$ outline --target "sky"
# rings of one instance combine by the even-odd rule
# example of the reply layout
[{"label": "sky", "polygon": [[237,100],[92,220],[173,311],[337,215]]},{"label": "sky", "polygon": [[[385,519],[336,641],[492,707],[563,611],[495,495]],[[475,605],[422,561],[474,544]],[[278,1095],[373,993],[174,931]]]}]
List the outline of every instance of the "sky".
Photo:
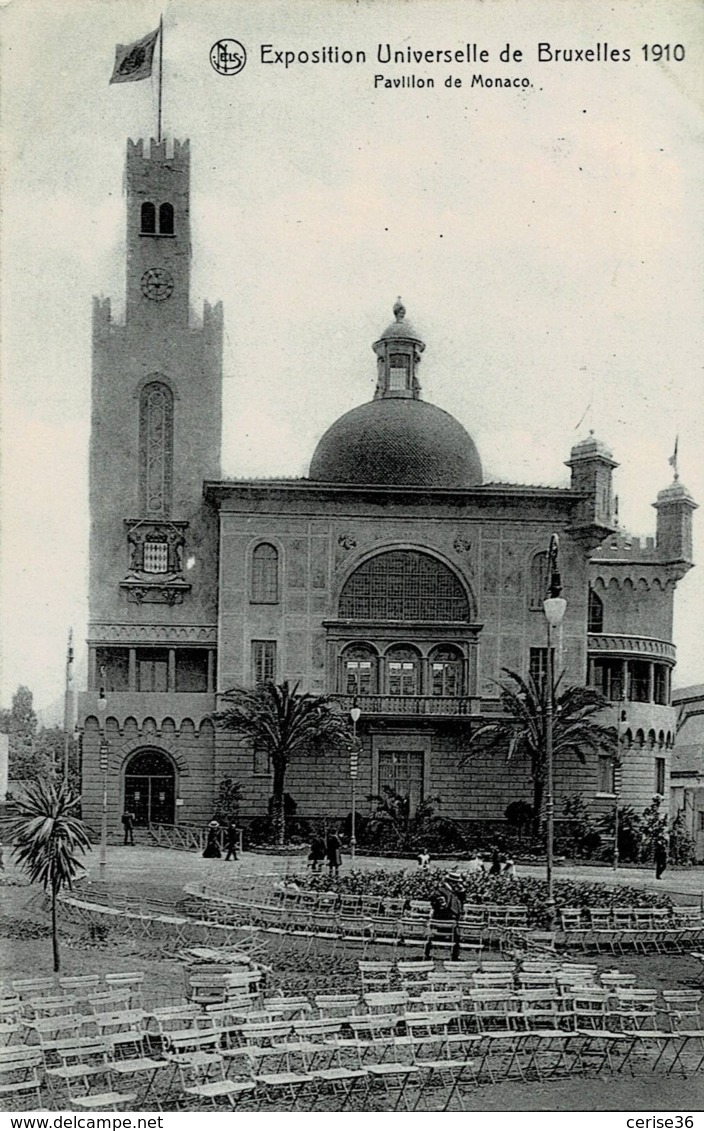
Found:
[{"label": "sky", "polygon": [[[75,631],[80,674],[87,620],[88,471],[91,296],[111,296],[116,317],[124,310],[124,164],[126,140],[156,133],[157,79],[109,86],[116,44],[139,40],[164,19],[163,119],[165,136],[192,140],[192,304],[222,299],[225,308],[223,475],[305,475],[318,438],[339,415],[372,396],[376,373],[371,344],[390,321],[397,294],[427,344],[420,372],[424,397],[454,414],[474,436],[488,480],[567,486],[569,448],[593,429],[614,451],[621,524],[634,535],[654,535],[656,494],[673,478],[668,462],[679,434],[679,471],[696,500],[704,501],[702,364],[704,7],[698,0],[461,0],[245,2],[210,0],[11,0],[0,9],[3,132],[0,320],[2,376],[1,702],[7,705],[20,682],[31,688],[40,709],[61,699],[68,626]],[[704,570],[700,566],[677,586],[675,629],[678,686],[704,681],[701,649]],[[488,61],[379,63],[388,43],[391,51],[488,51]],[[366,53],[364,63],[264,63],[264,57],[332,48]],[[209,62],[212,44],[229,37],[247,48],[247,65],[236,75],[218,75]],[[474,76],[516,80],[510,88],[472,84]],[[695,513],[695,561],[702,543],[702,518]]]}]

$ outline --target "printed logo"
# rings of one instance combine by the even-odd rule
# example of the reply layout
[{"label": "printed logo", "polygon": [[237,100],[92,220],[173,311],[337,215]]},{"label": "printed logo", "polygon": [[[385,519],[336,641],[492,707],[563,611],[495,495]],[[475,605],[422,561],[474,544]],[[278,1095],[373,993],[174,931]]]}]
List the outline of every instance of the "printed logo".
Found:
[{"label": "printed logo", "polygon": [[239,41],[232,39],[223,39],[216,42],[210,50],[210,61],[212,66],[217,73],[228,76],[237,74],[243,70],[247,57],[245,48]]}]

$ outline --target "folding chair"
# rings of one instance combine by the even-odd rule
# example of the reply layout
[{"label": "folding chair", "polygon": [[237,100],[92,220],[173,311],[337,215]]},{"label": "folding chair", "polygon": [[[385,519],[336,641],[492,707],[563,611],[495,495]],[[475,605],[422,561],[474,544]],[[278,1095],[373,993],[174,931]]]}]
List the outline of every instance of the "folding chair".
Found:
[{"label": "folding chair", "polygon": [[369,1089],[375,1083],[383,1084],[385,1094],[390,1101],[394,1099],[393,1110],[398,1110],[402,1103],[405,1110],[409,1110],[405,1095],[408,1082],[413,1077],[418,1075],[418,1069],[413,1062],[412,1043],[408,1036],[399,1037],[397,1032],[398,1016],[394,1014],[376,1015],[371,1014],[364,1017],[349,1018],[348,1023],[353,1033],[353,1038],[359,1057],[359,1068],[365,1070]]},{"label": "folding chair", "polygon": [[207,1053],[201,1056],[197,1052],[187,1057],[178,1058],[178,1069],[181,1086],[181,1095],[210,1101],[214,1109],[218,1107],[217,1100],[225,1100],[230,1108],[234,1108],[238,1099],[255,1092],[257,1084],[246,1064],[238,1063],[237,1079],[233,1079],[225,1075],[225,1061],[221,1055]]},{"label": "folding chair", "polygon": [[107,1108],[114,1111],[124,1109],[124,1105],[133,1105],[136,1098],[136,1092],[121,1092],[114,1087],[112,1073],[113,1065],[109,1046],[104,1041],[94,1041],[90,1043],[84,1043],[83,1047],[58,1050],[62,1062],[59,1068],[50,1070],[46,1073],[60,1080],[66,1085],[70,1105],[89,1110]]},{"label": "folding chair", "polygon": [[145,980],[145,976],[144,972],[136,971],[128,972],[106,973],[104,980],[109,990],[113,990],[129,988],[130,993],[129,1008],[139,1008],[142,1004],[142,988]]},{"label": "folding chair", "polygon": [[13,1110],[18,1110],[18,1101],[33,1098],[38,1108],[40,1100],[41,1077],[40,1073],[43,1068],[43,1057],[41,1049],[24,1045],[8,1045],[0,1048],[0,1098],[7,1098],[8,1102],[4,1107]]},{"label": "folding chair", "polygon": [[640,948],[644,954],[647,953],[648,946],[652,945],[659,952],[659,945],[657,939],[658,932],[654,929],[653,912],[652,908],[636,908],[632,910],[633,920],[633,945],[636,950]]},{"label": "folding chair", "polygon": [[262,1010],[274,1013],[283,1021],[303,1020],[311,1013],[313,1008],[307,997],[301,995],[288,997],[281,995],[263,999]]},{"label": "folding chair", "polygon": [[314,1000],[321,1019],[330,1018],[343,1018],[354,1014],[360,1007],[360,997],[356,994],[324,995],[316,995]]},{"label": "folding chair", "polygon": [[617,989],[635,988],[636,975],[623,973],[615,970],[602,972],[599,977],[599,984],[613,993]]},{"label": "folding chair", "polygon": [[398,919],[393,916],[371,916],[368,921],[371,934],[371,941],[375,945],[395,947],[399,945],[399,937],[400,923]]},{"label": "folding chair", "polygon": [[580,949],[585,949],[585,944],[588,931],[582,921],[582,913],[580,908],[563,908],[560,913],[561,929],[563,933],[563,944],[566,952],[573,947]]},{"label": "folding chair", "polygon": [[352,1094],[361,1082],[367,1079],[367,1071],[357,1065],[350,1065],[343,1062],[343,1049],[349,1049],[350,1042],[341,1042],[342,1022],[338,1019],[325,1019],[293,1022],[293,1035],[302,1052],[306,1070],[311,1078],[311,1110],[315,1108],[318,1099],[324,1096],[328,1101],[337,1100],[338,1104],[337,1110],[344,1110],[350,1101]]},{"label": "folding chair", "polygon": [[[475,1086],[478,1082],[475,1070],[475,1062],[469,1054],[475,1051],[480,1038],[458,1032],[459,1014],[444,1010],[435,1012],[407,1014],[405,1024],[410,1043],[413,1062],[420,1072],[417,1082],[418,1093],[413,1110],[419,1109],[424,1092],[439,1088],[449,1090],[442,1110],[447,1110],[453,1096],[457,1095],[460,1110],[464,1110],[461,1087],[464,1078],[469,1078]],[[438,1110],[437,1105],[431,1110]]]},{"label": "folding chair", "polygon": [[522,1080],[524,1078],[518,1054],[522,1038],[517,1026],[518,1010],[513,991],[508,988],[475,988],[469,991],[468,1001],[471,1008],[471,1016],[466,1019],[474,1024],[476,1032],[482,1036],[482,1056],[479,1072],[480,1077],[486,1069],[492,1083],[496,1082],[495,1066],[503,1067],[503,1053],[505,1049],[509,1055],[508,1065],[503,1075],[507,1078],[515,1063]]},{"label": "folding chair", "polygon": [[[702,991],[697,990],[665,991],[661,992],[665,1005],[666,1017],[673,1036],[673,1043],[675,1047],[675,1055],[667,1074],[672,1073],[679,1063],[683,1076],[700,1073],[704,1065],[704,1020],[701,1014]],[[688,1073],[684,1060],[684,1055],[691,1042],[698,1046],[699,1060],[692,1070]]]},{"label": "folding chair", "polygon": [[574,986],[565,991],[566,1002],[571,1006],[570,1015],[572,1029],[580,1039],[575,1041],[575,1053],[570,1071],[577,1063],[581,1073],[586,1074],[592,1058],[598,1058],[596,1069],[597,1076],[607,1064],[612,1074],[615,1070],[612,1054],[614,1045],[618,1042],[619,1036],[611,1027],[611,1014],[609,1006],[609,992],[606,988],[591,986]]},{"label": "folding chair", "polygon": [[266,1098],[281,1106],[287,1097],[290,1110],[295,1110],[302,1091],[313,1083],[314,1079],[306,1068],[300,1041],[296,1041],[292,1024],[288,1022],[275,1022],[263,1025],[243,1025],[241,1031],[246,1044],[246,1054],[251,1063],[253,1078],[262,1089]]},{"label": "folding chair", "polygon": [[594,944],[598,953],[602,953],[602,946],[608,946],[612,954],[616,953],[615,946],[618,935],[613,926],[610,908],[588,908],[590,924],[589,937]]},{"label": "folding chair", "polygon": [[120,988],[92,994],[88,998],[88,1004],[93,1013],[106,1012],[116,1012],[128,1008],[131,1000],[131,992],[129,987],[122,987]]},{"label": "folding chair", "polygon": [[[112,1023],[104,1030],[102,1035],[105,1041],[111,1046],[113,1078],[127,1079],[128,1087],[134,1087],[137,1080],[141,1077],[147,1077],[141,1089],[137,1092],[138,1100],[135,1106],[141,1110],[145,1109],[150,1098],[161,1108],[160,1102],[154,1088],[157,1076],[169,1066],[169,1061],[165,1058],[152,1056],[148,1048],[145,1033],[138,1028],[120,1028],[116,1031],[112,1031]],[[129,1011],[134,1014],[140,1011]]]},{"label": "folding chair", "polygon": [[71,995],[75,1000],[82,1001],[86,1001],[90,995],[98,991],[100,980],[100,975],[86,975],[84,976],[69,976],[59,978],[59,984],[61,989]]},{"label": "folding chair", "polygon": [[406,1012],[409,1002],[409,994],[404,990],[398,991],[372,992],[363,995],[363,1000],[370,1014],[397,1014],[401,1015]]},{"label": "folding chair", "polygon": [[39,978],[17,979],[11,983],[13,991],[18,994],[24,999],[27,999],[46,994],[56,996],[57,987],[54,978],[40,977]]},{"label": "folding chair", "polygon": [[488,973],[483,971],[472,974],[471,979],[473,989],[479,990],[502,989],[509,990],[513,988],[514,982],[514,976],[513,969],[502,972],[490,972]]},{"label": "folding chair", "polygon": [[429,980],[435,969],[435,964],[433,960],[417,960],[415,961],[405,961],[397,962],[396,969],[402,988],[412,996],[429,986]]},{"label": "folding chair", "polygon": [[[533,1068],[538,1079],[543,1080],[546,1074],[554,1077],[561,1067],[568,1074],[567,1047],[575,1035],[562,1026],[565,1017],[556,988],[519,989],[516,994],[518,1013],[516,1021],[518,1028],[525,1033],[524,1049],[529,1057],[523,1068],[525,1074]],[[546,1068],[544,1057],[551,1058]]]},{"label": "folding chair", "polygon": [[667,1048],[672,1042],[672,1034],[658,1026],[657,991],[645,989],[615,988],[615,1004],[612,1009],[620,1035],[624,1038],[629,1038],[625,1053],[618,1067],[621,1072],[628,1065],[631,1075],[635,1075],[634,1064],[634,1053],[638,1050],[639,1055],[646,1056],[649,1044],[654,1044],[658,1054],[654,1063],[648,1070],[650,1072],[661,1061]]},{"label": "folding chair", "polygon": [[399,939],[398,946],[407,951],[416,948],[420,951],[425,949],[428,936],[428,917],[406,914],[400,919],[398,935]]},{"label": "folding chair", "polygon": [[459,959],[461,944],[461,930],[459,922],[452,920],[440,920],[432,919],[428,925],[426,944],[424,952],[426,959],[430,958],[433,948],[448,948],[450,952],[450,958],[455,960]]},{"label": "folding chair", "polygon": [[359,961],[358,965],[363,995],[371,991],[379,991],[390,990],[393,967],[393,963],[384,961]]}]

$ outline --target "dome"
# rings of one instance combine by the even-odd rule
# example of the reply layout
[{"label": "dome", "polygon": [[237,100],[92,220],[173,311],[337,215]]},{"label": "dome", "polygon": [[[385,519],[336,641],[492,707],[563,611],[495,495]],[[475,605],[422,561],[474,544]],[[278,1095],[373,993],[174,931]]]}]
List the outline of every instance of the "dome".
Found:
[{"label": "dome", "polygon": [[595,437],[594,432],[590,431],[590,435],[573,446],[570,453],[570,460],[591,458],[598,456],[611,460],[614,454],[604,442]]},{"label": "dome", "polygon": [[311,480],[334,483],[400,485],[454,488],[470,487],[482,484],[482,466],[475,444],[463,426],[448,413],[422,400],[387,397],[368,402],[346,413],[331,426],[319,441],[311,462],[309,476]]}]

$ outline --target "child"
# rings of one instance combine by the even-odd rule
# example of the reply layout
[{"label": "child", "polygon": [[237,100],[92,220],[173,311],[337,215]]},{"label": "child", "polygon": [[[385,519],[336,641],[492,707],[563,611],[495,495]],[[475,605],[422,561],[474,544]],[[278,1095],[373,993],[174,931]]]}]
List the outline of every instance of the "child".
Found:
[{"label": "child", "polygon": [[427,848],[422,848],[418,856],[418,862],[419,866],[423,869],[427,869],[429,867],[430,857]]}]

